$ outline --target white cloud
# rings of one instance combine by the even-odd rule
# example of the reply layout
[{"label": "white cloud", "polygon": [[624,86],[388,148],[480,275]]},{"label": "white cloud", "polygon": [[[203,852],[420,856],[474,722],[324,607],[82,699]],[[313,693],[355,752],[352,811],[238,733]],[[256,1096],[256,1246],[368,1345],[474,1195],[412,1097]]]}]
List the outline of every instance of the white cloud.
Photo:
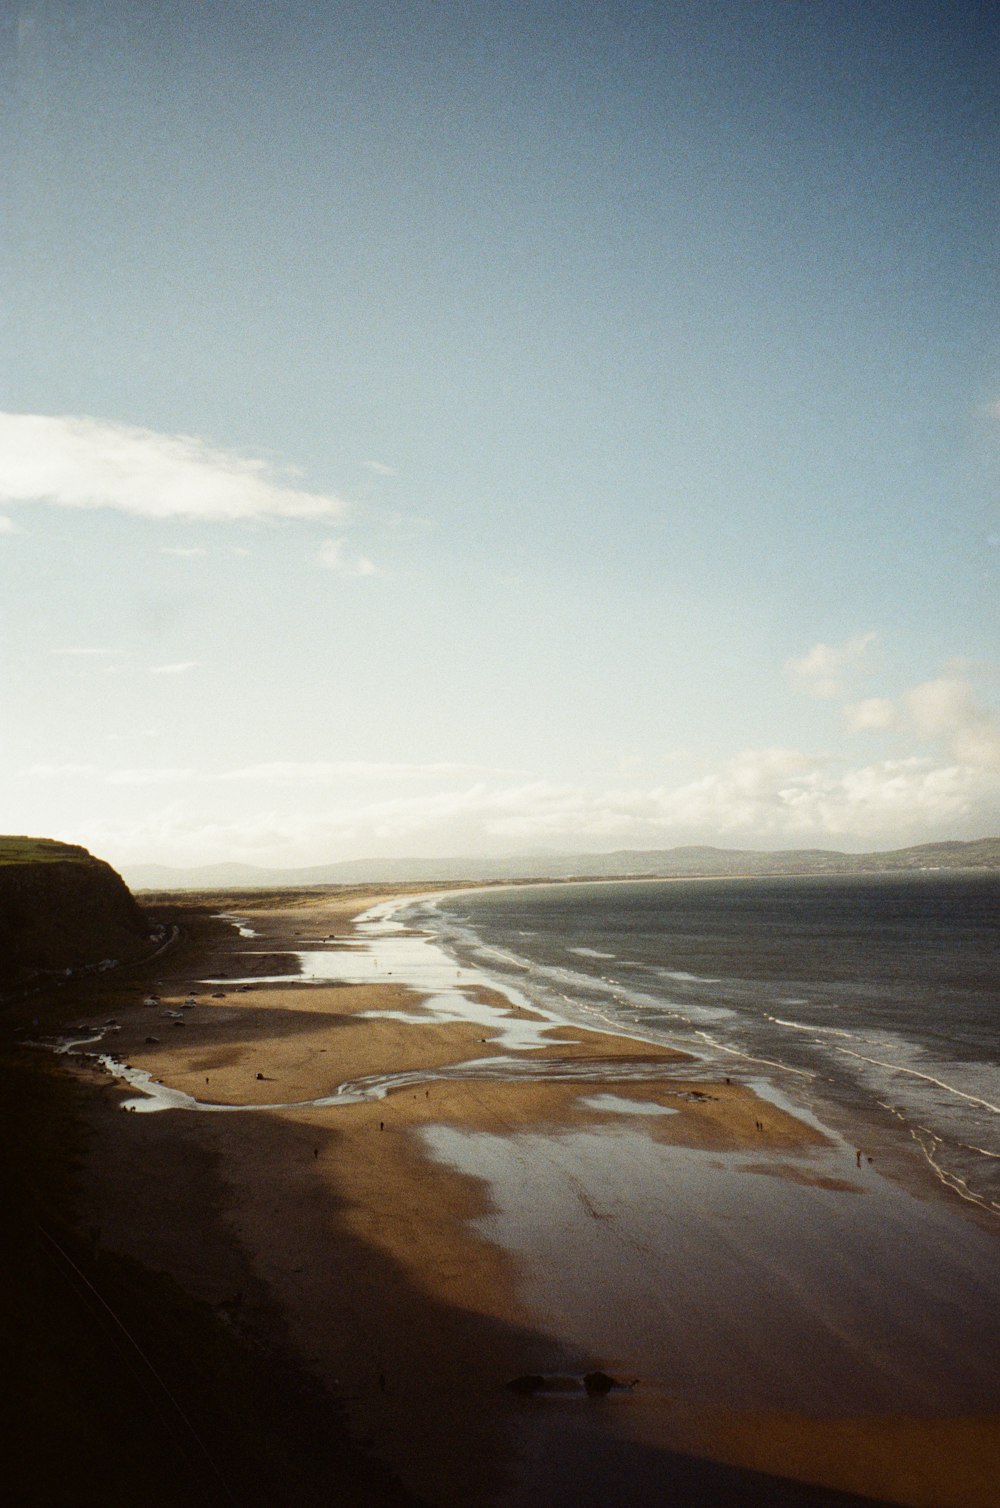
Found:
[{"label": "white cloud", "polygon": [[152,519],[184,517],[211,520],[344,517],[348,507],[339,497],[292,488],[270,463],[214,448],[195,436],[165,434],[87,417],[0,413],[0,501],[7,503],[44,502],[68,508],[89,509],[108,508]]},{"label": "white cloud", "polygon": [[377,569],[373,562],[364,556],[349,557],[346,551],[345,542],[341,539],[327,539],[321,543],[318,555],[319,564],[340,575],[362,577],[376,574]]},{"label": "white cloud", "polygon": [[[899,846],[954,832],[963,825],[979,834],[991,828],[990,814],[998,794],[995,781],[981,779],[978,772],[958,766],[944,766],[916,757],[885,761],[842,771],[833,762],[802,759],[799,768],[759,765],[757,755],[744,756],[715,774],[669,794],[663,812],[676,825],[713,830],[724,838],[768,845],[846,843],[850,846]],[[754,770],[754,779],[746,780],[747,766]]]},{"label": "white cloud", "polygon": [[182,662],[175,662],[149,667],[149,673],[157,675],[176,675],[183,674],[199,666],[200,662],[194,661],[186,661]]},{"label": "white cloud", "polygon": [[903,699],[906,717],[918,737],[943,744],[955,759],[974,768],[1000,770],[1000,719],[995,710],[981,706],[977,701],[974,688],[967,680],[941,678],[914,688]]},{"label": "white cloud", "polygon": [[831,700],[846,694],[851,681],[861,667],[877,637],[873,631],[857,636],[838,646],[818,643],[802,657],[789,659],[786,663],[786,672],[795,688],[816,699]]},{"label": "white cloud", "polygon": [[369,460],[364,463],[367,468],[378,475],[385,476],[398,476],[398,469],[377,460]]},{"label": "white cloud", "polygon": [[204,547],[195,546],[183,547],[179,546],[169,547],[163,546],[159,552],[164,555],[186,559],[204,557],[209,553]]},{"label": "white cloud", "polygon": [[727,833],[752,832],[764,835],[783,828],[796,832],[801,824],[795,810],[824,762],[793,749],[771,749],[744,751],[710,774],[670,791],[659,792],[659,820],[689,828]]},{"label": "white cloud", "polygon": [[878,698],[846,706],[843,712],[851,729],[879,729],[891,731],[916,740],[922,745],[936,746],[958,764],[976,770],[1000,770],[1000,717],[995,710],[979,704],[973,684],[964,678],[946,676],[922,683],[906,692],[895,701]]},{"label": "white cloud", "polygon": [[853,731],[867,731],[889,729],[894,726],[896,719],[896,706],[891,700],[883,698],[869,698],[844,707],[844,715],[847,726]]},{"label": "white cloud", "polygon": [[14,521],[9,517],[5,515],[0,515],[0,534],[9,534],[18,532]]}]

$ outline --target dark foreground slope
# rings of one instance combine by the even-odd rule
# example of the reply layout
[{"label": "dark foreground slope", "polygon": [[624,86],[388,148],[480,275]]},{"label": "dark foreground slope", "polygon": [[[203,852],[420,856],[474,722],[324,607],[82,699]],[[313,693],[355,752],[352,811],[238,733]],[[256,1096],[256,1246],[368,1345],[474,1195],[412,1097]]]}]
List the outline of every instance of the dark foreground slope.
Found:
[{"label": "dark foreground slope", "polygon": [[0,836],[0,985],[15,983],[39,971],[74,969],[106,961],[129,962],[149,951],[149,923],[119,875],[106,863],[93,857],[85,848],[44,839]]},{"label": "dark foreground slope", "polygon": [[197,904],[184,912],[161,910],[152,918],[174,939],[163,955],[115,970],[78,972],[71,978],[36,976],[31,990],[0,991],[0,1347],[5,1387],[0,1419],[0,1501],[25,1508],[227,1508],[419,1508],[413,1499],[347,1434],[342,1408],[295,1359],[231,1233],[219,1226],[220,1191],[213,1169],[203,1158],[192,1170],[191,1213],[211,1250],[228,1241],[233,1246],[234,1297],[242,1291],[247,1301],[215,1306],[193,1297],[167,1276],[110,1249],[81,1189],[114,1178],[114,1171],[101,1166],[94,1119],[114,1125],[122,1092],[112,1081],[30,1045],[40,1018],[51,1037],[132,1010],[156,984],[158,970],[203,968],[207,939],[230,929]]}]

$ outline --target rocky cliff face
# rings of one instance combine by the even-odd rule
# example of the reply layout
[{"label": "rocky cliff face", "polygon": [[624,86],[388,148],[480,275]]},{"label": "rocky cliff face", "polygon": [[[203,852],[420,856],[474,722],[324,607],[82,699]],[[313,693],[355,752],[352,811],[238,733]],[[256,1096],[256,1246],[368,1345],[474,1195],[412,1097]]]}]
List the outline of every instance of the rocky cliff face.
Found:
[{"label": "rocky cliff face", "polygon": [[121,962],[139,957],[149,949],[150,924],[118,874],[108,864],[93,857],[85,849],[48,840],[0,837],[0,981],[13,982],[35,971],[77,968],[111,959]]}]

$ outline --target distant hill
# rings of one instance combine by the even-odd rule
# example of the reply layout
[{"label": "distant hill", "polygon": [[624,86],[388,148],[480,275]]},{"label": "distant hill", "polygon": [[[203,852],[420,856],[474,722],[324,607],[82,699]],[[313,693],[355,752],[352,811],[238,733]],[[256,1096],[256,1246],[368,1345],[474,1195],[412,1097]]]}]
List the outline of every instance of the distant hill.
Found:
[{"label": "distant hill", "polygon": [[0,981],[7,985],[41,970],[76,968],[112,959],[122,961],[135,958],[148,949],[149,924],[121,877],[107,863],[93,857],[86,849],[48,839],[0,836]]},{"label": "distant hill", "polygon": [[188,869],[156,865],[129,866],[125,871],[129,882],[136,890],[216,890],[290,888],[367,883],[402,883],[544,879],[879,873],[937,869],[1000,869],[1000,837],[964,842],[943,842],[883,852],[852,854],[823,849],[768,851],[695,846],[658,850],[619,850],[609,853],[530,855],[501,859],[462,857],[435,859],[360,860],[291,869],[276,869],[228,862]]}]

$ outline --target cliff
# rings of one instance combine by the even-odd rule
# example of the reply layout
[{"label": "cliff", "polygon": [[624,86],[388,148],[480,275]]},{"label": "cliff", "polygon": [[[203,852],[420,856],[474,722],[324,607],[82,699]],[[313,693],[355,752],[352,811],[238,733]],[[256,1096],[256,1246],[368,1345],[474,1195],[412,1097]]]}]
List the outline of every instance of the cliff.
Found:
[{"label": "cliff", "polygon": [[108,864],[91,856],[84,848],[47,839],[0,837],[0,980],[7,985],[39,970],[60,970],[98,964],[104,960],[129,961],[148,951],[151,927],[120,876]]}]

